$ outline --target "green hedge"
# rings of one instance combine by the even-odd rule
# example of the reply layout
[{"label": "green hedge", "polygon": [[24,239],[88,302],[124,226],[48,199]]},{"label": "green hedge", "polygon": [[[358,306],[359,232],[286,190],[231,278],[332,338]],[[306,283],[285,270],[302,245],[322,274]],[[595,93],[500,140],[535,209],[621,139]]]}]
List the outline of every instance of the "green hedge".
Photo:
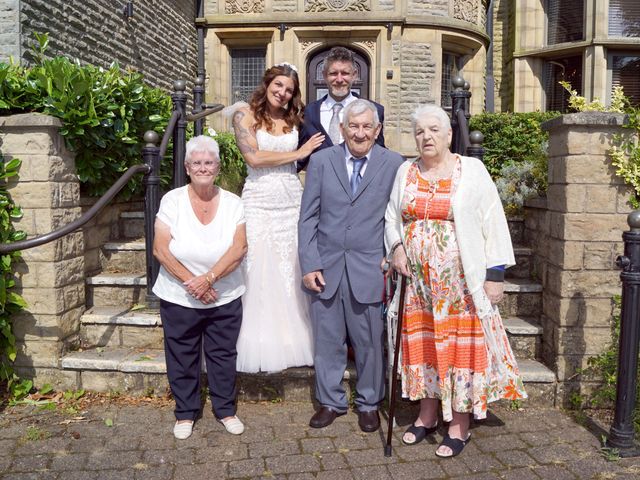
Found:
[{"label": "green hedge", "polygon": [[[0,63],[0,115],[28,112],[39,112],[60,118],[64,123],[61,133],[64,137],[68,148],[75,153],[77,170],[84,193],[94,196],[102,195],[127,168],[141,162],[142,138],[146,130],[154,130],[162,135],[171,114],[171,97],[161,90],[149,87],[143,81],[143,74],[122,69],[115,63],[107,69],[72,61],[64,57],[45,59],[44,54],[48,44],[48,35],[36,35],[38,42],[33,54],[35,63],[31,68],[12,63]],[[126,198],[135,193],[141,193],[141,178],[138,177],[128,184],[123,194]]]}]

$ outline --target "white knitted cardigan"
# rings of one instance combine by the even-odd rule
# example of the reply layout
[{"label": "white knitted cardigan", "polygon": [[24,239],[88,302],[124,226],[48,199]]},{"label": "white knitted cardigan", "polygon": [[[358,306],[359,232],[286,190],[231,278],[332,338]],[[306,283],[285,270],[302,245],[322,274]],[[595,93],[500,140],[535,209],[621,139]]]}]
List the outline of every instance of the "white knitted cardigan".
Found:
[{"label": "white knitted cardigan", "polygon": [[[508,267],[515,264],[513,250],[506,217],[495,185],[482,162],[476,158],[461,156],[461,177],[453,201],[452,207],[457,240],[466,281],[480,318],[491,313],[493,309],[483,289],[487,268],[502,265]],[[400,209],[409,168],[416,160],[410,160],[402,164],[398,170],[385,215],[385,244],[387,253],[395,243],[404,239],[401,213]]]}]

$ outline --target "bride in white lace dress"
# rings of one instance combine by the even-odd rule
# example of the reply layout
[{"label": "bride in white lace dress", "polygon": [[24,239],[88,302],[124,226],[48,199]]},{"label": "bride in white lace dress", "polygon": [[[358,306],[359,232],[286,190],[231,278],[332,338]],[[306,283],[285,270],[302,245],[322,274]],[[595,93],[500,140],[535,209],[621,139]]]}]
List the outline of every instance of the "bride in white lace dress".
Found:
[{"label": "bride in white lace dress", "polygon": [[242,195],[245,211],[248,247],[245,264],[246,278],[246,292],[243,298],[243,321],[237,345],[237,370],[244,372],[276,372],[290,367],[313,365],[313,344],[308,297],[302,289],[301,276],[297,253],[297,225],[302,192],[302,186],[296,174],[296,161],[308,157],[322,142],[324,137],[319,133],[298,149],[298,128],[301,122],[301,103],[298,77],[295,69],[289,64],[280,64],[267,69],[260,86],[253,94],[250,105],[237,109],[233,115],[233,124],[238,146],[247,164],[248,175]]}]

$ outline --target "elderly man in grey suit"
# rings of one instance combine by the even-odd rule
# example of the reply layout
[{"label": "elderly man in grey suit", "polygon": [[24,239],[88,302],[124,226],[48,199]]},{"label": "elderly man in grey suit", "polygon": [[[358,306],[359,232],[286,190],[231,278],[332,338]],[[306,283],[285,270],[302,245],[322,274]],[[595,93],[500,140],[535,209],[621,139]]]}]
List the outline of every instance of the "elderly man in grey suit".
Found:
[{"label": "elderly man in grey suit", "polygon": [[321,407],[311,418],[310,427],[320,428],[330,425],[336,417],[348,411],[348,400],[341,384],[347,361],[347,331],[354,347],[357,378],[355,403],[361,430],[371,433],[379,428],[378,405],[384,396],[383,320],[382,313],[383,277],[380,267],[384,254],[383,248],[384,215],[397,169],[403,161],[400,155],[375,144],[381,126],[375,104],[359,98],[346,106],[341,127],[345,142],[312,154],[308,169],[299,222],[299,253],[304,285],[312,297],[311,310],[315,347],[316,397]]}]

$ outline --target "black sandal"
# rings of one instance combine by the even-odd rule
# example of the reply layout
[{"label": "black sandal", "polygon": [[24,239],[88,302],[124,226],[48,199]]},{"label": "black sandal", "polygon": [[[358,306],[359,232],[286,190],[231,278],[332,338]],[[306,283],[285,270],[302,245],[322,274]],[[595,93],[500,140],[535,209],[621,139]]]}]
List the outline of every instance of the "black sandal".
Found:
[{"label": "black sandal", "polygon": [[[406,445],[414,445],[420,443],[426,436],[436,432],[438,427],[437,422],[434,426],[430,427],[420,426],[413,424],[405,431],[402,437],[402,442]],[[407,433],[414,434],[414,442],[407,442],[404,438]]]},{"label": "black sandal", "polygon": [[466,440],[463,440],[455,438],[451,438],[448,433],[447,433],[443,440],[438,447],[438,450],[441,446],[445,446],[451,449],[452,453],[451,455],[440,455],[436,449],[435,455],[441,458],[450,458],[454,457],[458,455],[462,452],[464,448],[471,438],[470,432]]}]

